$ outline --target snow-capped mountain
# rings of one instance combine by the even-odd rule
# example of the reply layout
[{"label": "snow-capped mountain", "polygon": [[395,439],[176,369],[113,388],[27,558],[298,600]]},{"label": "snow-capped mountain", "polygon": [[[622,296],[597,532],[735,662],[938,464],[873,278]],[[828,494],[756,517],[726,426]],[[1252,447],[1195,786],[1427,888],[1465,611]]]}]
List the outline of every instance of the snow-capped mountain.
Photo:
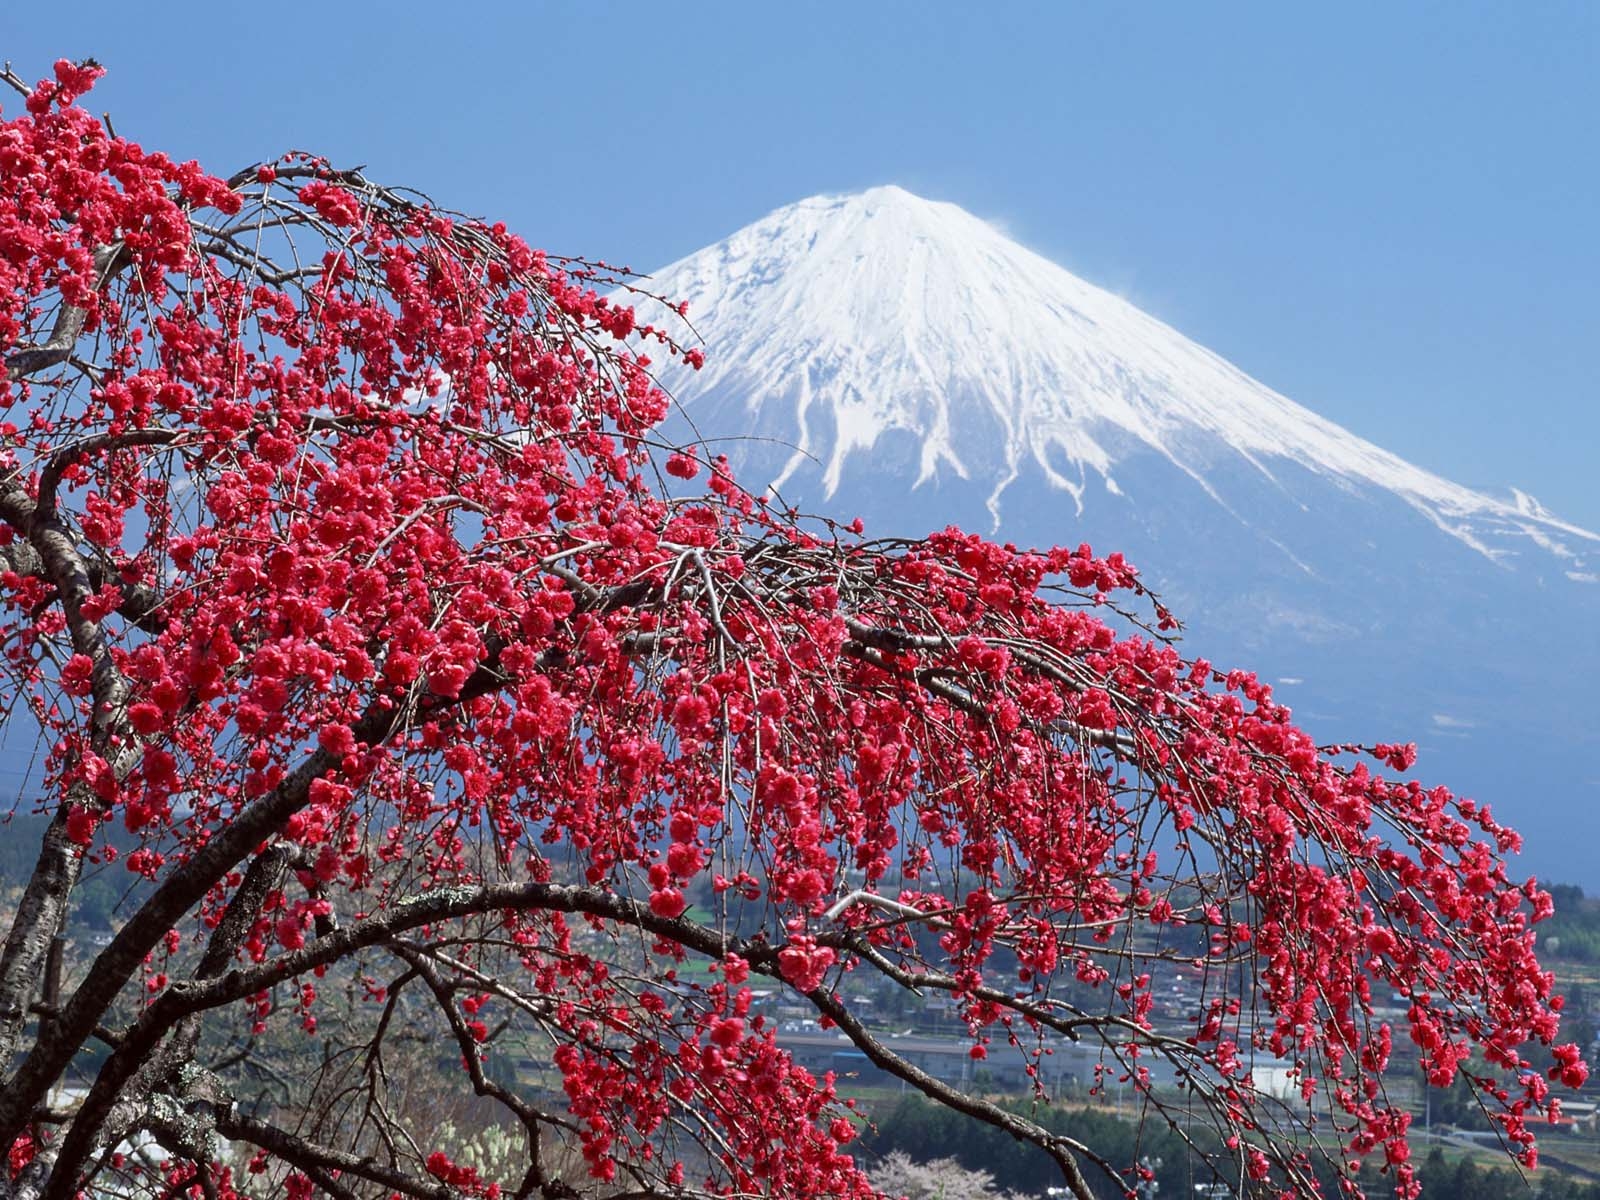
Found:
[{"label": "snow-capped mountain", "polygon": [[1516,798],[1528,785],[1591,802],[1600,798],[1597,742],[1577,678],[1600,670],[1600,535],[1559,519],[1522,491],[1494,497],[1427,472],[1296,404],[1117,296],[1080,279],[958,207],[885,186],[854,195],[816,197],[788,206],[653,275],[651,290],[687,305],[707,358],[699,373],[671,367],[663,377],[695,433],[732,459],[747,485],[772,484],[788,504],[849,517],[860,513],[878,532],[915,533],[953,521],[1021,543],[1078,543],[1126,550],[1190,625],[1189,652],[1261,667],[1320,735],[1374,740],[1412,735],[1424,743],[1424,773],[1505,802],[1537,835],[1541,809]]}]

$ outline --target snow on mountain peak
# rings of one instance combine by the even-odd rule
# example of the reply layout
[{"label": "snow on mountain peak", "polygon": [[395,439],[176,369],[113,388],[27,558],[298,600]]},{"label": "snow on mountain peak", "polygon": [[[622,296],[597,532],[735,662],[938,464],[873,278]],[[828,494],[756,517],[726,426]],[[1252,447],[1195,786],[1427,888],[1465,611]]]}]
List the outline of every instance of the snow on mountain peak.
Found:
[{"label": "snow on mountain peak", "polygon": [[989,508],[998,524],[1008,487],[1030,473],[1070,494],[1081,512],[1091,483],[1122,496],[1115,469],[1134,455],[1157,453],[1220,501],[1208,478],[1217,468],[1244,466],[1275,482],[1274,470],[1286,460],[1346,489],[1374,487],[1395,494],[1447,533],[1496,560],[1524,538],[1581,567],[1573,546],[1590,551],[1600,536],[1559,520],[1521,492],[1509,503],[1439,478],[1295,404],[1124,300],[1071,274],[959,207],[885,185],[850,195],[817,196],[791,204],[653,275],[649,286],[660,295],[688,302],[692,322],[706,343],[706,364],[697,374],[671,369],[663,380],[707,433],[753,432],[794,447],[771,482],[779,486],[815,461],[829,496],[886,434],[909,435],[918,447],[917,485],[951,475],[986,488]]}]

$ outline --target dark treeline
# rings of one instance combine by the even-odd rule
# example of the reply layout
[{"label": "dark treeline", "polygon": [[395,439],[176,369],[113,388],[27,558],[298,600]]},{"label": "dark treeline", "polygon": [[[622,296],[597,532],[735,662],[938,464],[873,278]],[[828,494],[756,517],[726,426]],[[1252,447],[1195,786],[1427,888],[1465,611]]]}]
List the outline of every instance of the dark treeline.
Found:
[{"label": "dark treeline", "polygon": [[[874,1124],[859,1144],[866,1159],[898,1150],[919,1161],[953,1157],[969,1169],[988,1171],[999,1188],[1043,1196],[1046,1188],[1062,1182],[1048,1158],[1040,1151],[920,1097],[908,1094],[872,1112]],[[1090,1145],[1116,1165],[1144,1160],[1154,1167],[1161,1197],[1193,1197],[1195,1185],[1218,1181],[1236,1189],[1238,1174],[1213,1173],[1158,1116],[1137,1124],[1096,1110],[1028,1109],[1028,1115],[1045,1126]],[[1542,1200],[1600,1200],[1600,1185],[1581,1182],[1545,1168],[1526,1180],[1507,1168],[1480,1168],[1464,1160],[1450,1161],[1435,1147],[1423,1159],[1419,1169],[1426,1200],[1489,1200],[1536,1195]],[[1097,1196],[1110,1200],[1122,1200],[1126,1192],[1091,1163],[1083,1163]],[[1377,1197],[1390,1193],[1392,1179],[1370,1170],[1361,1177],[1369,1195]],[[1326,1196],[1339,1195],[1332,1167],[1323,1163],[1318,1173]],[[1218,1147],[1215,1137],[1195,1131],[1195,1144],[1212,1151]]]},{"label": "dark treeline", "polygon": [[1588,898],[1579,886],[1565,884],[1547,885],[1555,904],[1555,914],[1538,926],[1539,941],[1543,954],[1553,959],[1564,959],[1581,962],[1600,962],[1600,898]]}]

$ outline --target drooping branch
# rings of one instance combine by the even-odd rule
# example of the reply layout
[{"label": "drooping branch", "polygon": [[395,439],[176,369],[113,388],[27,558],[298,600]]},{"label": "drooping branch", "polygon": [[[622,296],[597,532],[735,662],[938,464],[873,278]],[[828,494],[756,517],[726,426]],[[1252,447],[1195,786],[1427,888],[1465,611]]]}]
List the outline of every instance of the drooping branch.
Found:
[{"label": "drooping branch", "polygon": [[548,1200],[577,1200],[578,1193],[563,1181],[549,1179],[544,1167],[542,1151],[542,1134],[547,1121],[546,1115],[512,1090],[488,1078],[479,1059],[477,1045],[466,1026],[443,979],[424,954],[404,944],[390,943],[390,950],[411,966],[428,988],[446,1019],[465,1063],[474,1092],[493,1099],[513,1114],[521,1126],[526,1140],[528,1165],[513,1195],[519,1200],[532,1195],[536,1188]]},{"label": "drooping branch", "polygon": [[[585,914],[630,926],[718,961],[737,955],[754,970],[782,983],[781,947],[721,932],[682,918],[662,918],[645,905],[601,888],[532,883],[444,889],[400,902],[395,907],[318,938],[300,950],[264,964],[175,984],[162,993],[126,1033],[122,1044],[108,1062],[61,1148],[62,1162],[81,1157],[98,1123],[93,1112],[97,1094],[109,1099],[174,1028],[200,1015],[375,946],[394,946],[405,933],[451,920],[498,912],[540,911]],[[878,1039],[830,990],[819,988],[800,993],[832,1021],[877,1065],[936,1100],[1041,1148],[1057,1163],[1074,1194],[1087,1200],[1092,1194],[1071,1155],[1079,1154],[1115,1172],[1086,1146],[1051,1132],[986,1100],[965,1094],[918,1068]],[[511,1103],[521,1119],[536,1127],[541,1116],[479,1074],[475,1076],[484,1091]],[[426,977],[431,973],[421,955],[401,949],[403,958]],[[58,1174],[61,1197],[71,1194],[71,1175]],[[436,976],[429,981],[438,996],[442,993]]]},{"label": "drooping branch", "polygon": [[939,1104],[972,1117],[1021,1141],[1037,1146],[1053,1159],[1076,1200],[1094,1200],[1093,1193],[1072,1154],[1081,1154],[1102,1167],[1110,1178],[1116,1179],[1115,1168],[1084,1145],[1072,1139],[1058,1135],[983,1098],[970,1095],[942,1081],[892,1051],[833,993],[819,989],[807,995],[819,1012],[835,1023],[874,1065],[909,1084]]},{"label": "drooping branch", "polygon": [[243,1112],[236,1107],[228,1107],[215,1114],[215,1129],[225,1137],[254,1145],[271,1152],[281,1160],[304,1171],[333,1173],[373,1182],[416,1200],[457,1200],[458,1192],[438,1180],[429,1181],[385,1165],[371,1158],[317,1144]]}]

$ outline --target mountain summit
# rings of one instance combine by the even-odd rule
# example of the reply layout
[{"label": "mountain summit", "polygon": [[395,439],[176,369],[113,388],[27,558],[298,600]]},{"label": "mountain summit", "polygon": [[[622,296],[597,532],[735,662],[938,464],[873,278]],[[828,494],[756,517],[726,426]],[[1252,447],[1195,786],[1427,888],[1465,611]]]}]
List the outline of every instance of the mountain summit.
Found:
[{"label": "mountain summit", "polygon": [[[958,207],[883,186],[854,195],[814,197],[783,208],[652,276],[651,290],[687,305],[707,358],[699,373],[675,366],[662,375],[694,433],[730,457],[746,486],[772,485],[787,504],[866,519],[869,532],[913,535],[954,522],[1024,544],[1078,544],[1124,550],[1188,623],[1189,653],[1260,668],[1310,727],[1334,740],[1420,739],[1425,774],[1462,783],[1506,804],[1531,832],[1549,820],[1545,846],[1562,846],[1563,807],[1600,802],[1599,747],[1585,689],[1600,667],[1600,536],[1559,518],[1519,491],[1496,497],[1438,477],[1308,411],[1119,297],[1080,279]],[[1600,882],[1587,855],[1563,870]],[[1558,804],[1525,809],[1515,796],[1559,798]]]},{"label": "mountain summit", "polygon": [[1444,531],[1494,559],[1507,559],[1532,544],[1558,556],[1579,577],[1600,548],[1600,537],[1551,516],[1527,496],[1498,500],[1433,475],[1297,405],[1114,294],[1087,283],[954,204],[923,199],[892,185],[850,195],[815,197],[787,206],[654,275],[660,294],[684,301],[707,342],[707,364],[697,379],[671,378],[700,426],[711,419],[701,397],[722,396],[744,413],[718,413],[713,428],[743,424],[789,448],[785,456],[762,455],[780,489],[815,466],[828,499],[837,494],[854,459],[861,466],[885,440],[896,434],[914,441],[913,487],[953,477],[982,487],[995,525],[1004,526],[1006,491],[1030,473],[1071,497],[1077,515],[1096,487],[1139,503],[1159,499],[1129,493],[1118,467],[1146,453],[1163,459],[1224,505],[1211,477],[1246,467],[1271,484],[1288,463],[1345,487],[1381,489],[1398,497]]}]

